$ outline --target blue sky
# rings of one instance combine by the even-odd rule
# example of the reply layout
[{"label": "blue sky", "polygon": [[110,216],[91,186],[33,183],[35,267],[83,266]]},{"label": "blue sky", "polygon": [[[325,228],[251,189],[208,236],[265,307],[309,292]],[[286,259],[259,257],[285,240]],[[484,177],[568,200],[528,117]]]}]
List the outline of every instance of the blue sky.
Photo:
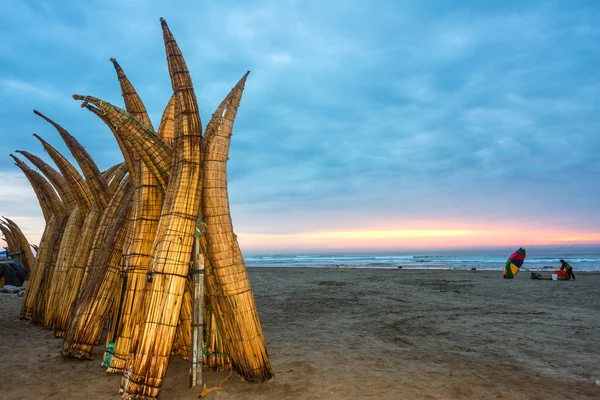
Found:
[{"label": "blue sky", "polygon": [[558,230],[600,240],[600,120],[599,116],[600,2],[505,1],[492,5],[479,1],[131,1],[18,1],[5,5],[0,18],[0,116],[0,138],[3,150],[0,159],[0,212],[22,224],[30,236],[39,236],[43,220],[31,188],[7,155],[18,148],[43,155],[41,145],[30,135],[35,132],[66,152],[53,128],[31,112],[35,108],[59,122],[83,143],[102,170],[123,159],[107,127],[70,97],[74,93],[94,95],[121,105],[119,86],[109,58],[116,57],[142,96],[156,126],[171,93],[158,17],[166,18],[185,56],[193,78],[204,124],[227,92],[247,70],[251,71],[234,129],[229,165],[229,189],[234,225],[244,248],[268,248],[273,237],[306,233],[426,229],[436,230],[490,227],[536,232]]}]

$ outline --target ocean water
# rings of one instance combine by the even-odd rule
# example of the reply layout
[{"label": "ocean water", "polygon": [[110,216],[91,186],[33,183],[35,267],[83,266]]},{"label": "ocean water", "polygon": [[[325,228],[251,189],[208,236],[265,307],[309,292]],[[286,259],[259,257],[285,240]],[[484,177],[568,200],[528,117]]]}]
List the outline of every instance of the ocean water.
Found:
[{"label": "ocean water", "polygon": [[[248,267],[308,267],[331,268],[397,268],[401,266],[404,269],[455,269],[502,270],[507,259],[517,248],[500,248],[496,249],[461,249],[403,252],[347,252],[329,253],[325,252],[305,253],[268,253],[245,254],[245,260]],[[575,271],[600,271],[600,246],[585,247],[581,246],[574,246],[564,247],[555,246],[551,247],[534,247],[526,248],[527,254],[523,268],[534,271],[552,271],[560,267],[559,259],[564,259],[572,265]]]}]

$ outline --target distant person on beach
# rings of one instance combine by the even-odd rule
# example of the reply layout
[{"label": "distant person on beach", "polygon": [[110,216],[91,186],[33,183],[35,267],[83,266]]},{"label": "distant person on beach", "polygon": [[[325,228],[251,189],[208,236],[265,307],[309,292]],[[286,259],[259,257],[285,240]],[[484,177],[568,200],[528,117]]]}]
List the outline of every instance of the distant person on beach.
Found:
[{"label": "distant person on beach", "polygon": [[572,266],[568,263],[561,259],[560,261],[561,265],[560,270],[562,271],[566,269],[568,273],[568,278],[571,279],[575,280],[575,276],[572,269]]}]

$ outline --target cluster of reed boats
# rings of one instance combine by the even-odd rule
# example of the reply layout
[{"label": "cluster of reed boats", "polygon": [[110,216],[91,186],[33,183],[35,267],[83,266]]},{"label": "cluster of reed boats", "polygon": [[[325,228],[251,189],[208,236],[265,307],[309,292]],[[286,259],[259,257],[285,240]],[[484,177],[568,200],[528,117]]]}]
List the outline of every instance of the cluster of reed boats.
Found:
[{"label": "cluster of reed boats", "polygon": [[40,112],[33,111],[55,128],[78,164],[81,172],[48,141],[34,134],[56,166],[51,165],[32,152],[19,151],[11,156],[30,182],[39,202],[46,225],[35,257],[28,245],[27,264],[29,278],[20,316],[55,332],[63,341],[62,356],[90,360],[104,330],[108,330],[102,362],[107,371],[121,373],[121,388],[125,399],[153,399],[158,397],[171,355],[178,355],[188,360],[192,353],[193,276],[190,265],[195,250],[204,258],[204,287],[203,365],[213,370],[232,369],[249,382],[262,382],[272,377],[266,346],[242,254],[231,221],[227,188],[227,162],[233,125],[247,77],[247,72],[220,104],[203,131],[192,80],[181,52],[166,22],[160,19],[173,91],[157,129],[153,124],[139,95],[119,64],[112,59],[124,100],[124,109],[91,95],[74,95],[84,108],[103,121],[115,138],[124,158],[123,162],[101,171],[78,140],[59,124]]}]

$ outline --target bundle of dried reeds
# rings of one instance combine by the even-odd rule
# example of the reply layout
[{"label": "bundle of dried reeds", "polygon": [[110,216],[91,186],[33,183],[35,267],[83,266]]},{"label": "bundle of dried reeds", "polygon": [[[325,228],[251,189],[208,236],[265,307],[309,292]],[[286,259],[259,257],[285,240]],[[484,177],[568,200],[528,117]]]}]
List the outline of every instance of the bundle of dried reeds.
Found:
[{"label": "bundle of dried reeds", "polygon": [[33,253],[28,240],[20,228],[15,222],[8,218],[3,216],[3,217],[6,222],[6,226],[10,229],[19,245],[21,253],[21,257],[27,274],[27,278],[29,279],[33,271],[34,265],[34,258]]},{"label": "bundle of dried reeds", "polygon": [[163,113],[159,126],[158,133],[159,135],[169,147],[173,147],[174,133],[174,124],[175,102],[175,95],[172,95]]},{"label": "bundle of dried reeds", "polygon": [[109,195],[109,188],[97,166],[83,146],[60,125],[35,109],[35,114],[41,117],[55,127],[79,165],[85,177],[85,183],[92,197],[92,204],[87,213],[72,258],[71,264],[67,266],[65,281],[66,289],[59,305],[56,320],[56,336],[61,337],[69,325],[73,308],[85,270],[94,236],[95,236],[101,215],[106,206]]},{"label": "bundle of dried reeds", "polygon": [[62,200],[62,208],[54,212],[56,219],[56,228],[52,231],[49,239],[48,252],[47,258],[45,262],[41,280],[34,304],[33,319],[33,323],[43,323],[47,304],[49,299],[54,275],[56,262],[58,255],[63,234],[69,217],[74,211],[78,210],[78,203],[73,193],[62,175],[52,167],[38,157],[26,151],[16,151],[24,156],[36,166],[50,182],[54,188],[49,189],[56,198],[56,191]]},{"label": "bundle of dried reeds", "polygon": [[112,195],[117,191],[125,176],[129,176],[133,180],[133,176],[129,172],[129,166],[125,163],[121,163],[112,175],[109,184],[109,191]]},{"label": "bundle of dried reeds", "polygon": [[45,295],[47,287],[46,282],[50,280],[48,276],[49,272],[53,265],[53,259],[52,255],[56,254],[53,250],[56,243],[56,239],[62,237],[62,231],[56,231],[66,223],[66,217],[64,204],[57,195],[50,183],[38,173],[29,168],[26,164],[15,156],[11,154],[10,156],[14,159],[16,165],[22,170],[32,186],[40,204],[46,223],[46,227],[44,231],[35,263],[36,267],[26,289],[21,312],[21,318],[26,319],[34,317],[34,309],[37,308],[38,312],[33,319],[37,324],[44,315],[39,312],[45,304]]},{"label": "bundle of dried reeds", "polygon": [[122,378],[122,387],[129,397],[157,398],[169,361],[172,344],[179,318],[179,313],[187,279],[198,210],[200,205],[201,175],[201,123],[190,76],[180,51],[164,20],[161,21],[172,85],[175,96],[174,137],[174,159],[154,247],[154,255],[151,286],[146,297],[147,311],[141,331],[141,337],[134,354],[130,357],[132,368],[128,378]]},{"label": "bundle of dried reeds", "polygon": [[30,168],[22,161],[12,154],[10,156],[15,160],[15,164],[21,169],[31,184],[38,199],[46,224],[34,262],[35,266],[29,280],[21,308],[20,318],[25,319],[31,319],[33,315],[33,309],[36,302],[44,301],[40,297],[40,285],[45,275],[45,267],[49,252],[49,243],[54,232],[57,227],[57,220],[62,219],[64,212],[63,204],[50,184],[41,175]]},{"label": "bundle of dried reeds", "polygon": [[189,276],[186,283],[186,284],[181,307],[179,320],[173,344],[172,354],[179,355],[185,360],[190,360],[192,353],[192,310],[193,312],[192,301],[193,281]]},{"label": "bundle of dried reeds", "polygon": [[39,169],[52,185],[60,197],[64,205],[63,212],[68,212],[77,206],[77,200],[61,173],[35,155],[26,151],[19,150],[16,152],[21,154],[30,161],[33,165]]},{"label": "bundle of dried reeds", "polygon": [[38,111],[34,109],[34,114],[38,115],[56,128],[71,153],[78,163],[85,178],[86,185],[92,197],[92,200],[97,203],[100,209],[105,208],[108,201],[108,186],[104,178],[100,172],[96,164],[92,159],[86,149],[67,131],[60,125],[54,121]]},{"label": "bundle of dried reeds", "polygon": [[133,194],[130,180],[126,179],[121,185],[109,203],[102,219],[97,237],[94,244],[93,255],[88,276],[81,290],[81,295],[63,343],[63,356],[68,357],[85,358],[90,359],[93,348],[97,344],[110,308],[121,280],[119,276],[122,253],[129,222],[129,215],[131,211]]},{"label": "bundle of dried reeds", "polygon": [[151,171],[158,181],[162,189],[166,190],[167,183],[172,156],[170,147],[158,135],[153,129],[144,125],[135,119],[130,113],[103,100],[92,96],[84,96],[76,94],[72,97],[77,100],[83,100],[84,102],[82,106],[87,107],[91,104],[97,107],[106,118],[109,121],[117,128],[114,132],[116,132],[123,143],[127,143],[141,157],[145,164]]},{"label": "bundle of dried reeds", "polygon": [[58,253],[57,258],[57,264],[54,271],[44,317],[44,325],[47,329],[51,329],[55,328],[60,302],[66,288],[66,280],[69,266],[71,265],[75,248],[83,225],[85,221],[85,217],[92,204],[92,198],[86,183],[73,166],[55,149],[38,135],[34,135],[41,141],[45,149],[59,169],[64,177],[67,186],[77,200],[77,204],[70,214],[66,226]]},{"label": "bundle of dried reeds", "polygon": [[[137,152],[134,158],[136,169],[134,184],[133,218],[131,222],[131,238],[124,252],[124,264],[127,276],[124,295],[120,310],[120,318],[117,323],[115,338],[108,338],[107,347],[113,347],[114,351],[109,368],[110,372],[122,371],[126,359],[131,349],[131,342],[135,319],[134,314],[141,304],[143,297],[143,290],[146,285],[146,275],[149,270],[152,259],[151,253],[164,199],[164,195],[158,180],[143,161]],[[154,130],[150,119],[143,103],[132,84],[117,61],[113,57],[113,62],[121,88],[126,110],[137,121],[150,129]]]},{"label": "bundle of dried reeds", "polygon": [[[63,346],[63,354],[68,357],[89,358],[107,319],[111,321],[104,364],[111,371],[124,371],[121,383],[125,398],[154,399],[158,396],[171,354],[189,358],[191,352],[192,280],[188,278],[195,230],[202,231],[199,246],[205,264],[204,363],[211,369],[234,368],[245,379],[253,382],[264,381],[272,376],[264,339],[241,251],[232,225],[228,201],[226,167],[233,124],[248,74],[243,77],[220,105],[210,121],[203,141],[200,117],[190,75],[180,50],[166,22],[160,19],[173,92],[162,116],[158,131],[154,130],[142,100],[116,60],[112,59],[120,84],[126,110],[95,97],[74,95],[87,108],[103,120],[116,138],[126,161],[101,172],[83,147],[62,127],[39,112],[34,111],[56,128],[80,166],[85,178],[55,149],[36,135],[59,169],[60,173],[33,155],[22,152],[50,181],[26,167],[21,167],[32,184],[42,208],[47,225],[32,273],[31,290],[21,315],[40,319],[46,328],[57,328],[57,334],[68,328]],[[15,235],[8,222],[3,227],[12,246],[23,246],[23,240]]]},{"label": "bundle of dried reeds", "polygon": [[118,163],[114,165],[101,173],[102,177],[104,178],[107,183],[109,183],[114,175],[118,168],[122,166],[123,163]]},{"label": "bundle of dried reeds", "polygon": [[8,256],[19,261],[21,260],[20,253],[20,244],[15,236],[11,230],[0,221],[0,230],[4,236],[4,240],[7,242],[8,248]]},{"label": "bundle of dried reeds", "polygon": [[264,381],[272,376],[264,339],[245,265],[233,227],[230,215],[227,187],[226,164],[228,157],[232,128],[248,74],[246,74],[221,104],[208,125],[205,137],[205,149],[203,169],[204,173],[202,212],[207,225],[208,253],[212,263],[209,279],[214,278],[214,283],[210,286],[218,288],[214,293],[221,310],[217,318],[222,329],[226,348],[237,372],[249,381]]}]

